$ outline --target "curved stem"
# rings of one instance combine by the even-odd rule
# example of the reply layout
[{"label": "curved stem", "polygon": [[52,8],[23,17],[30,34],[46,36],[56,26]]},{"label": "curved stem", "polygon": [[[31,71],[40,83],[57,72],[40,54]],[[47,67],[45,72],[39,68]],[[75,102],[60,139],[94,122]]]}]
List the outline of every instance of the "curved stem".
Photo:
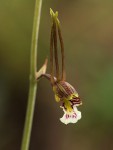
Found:
[{"label": "curved stem", "polygon": [[38,43],[39,27],[41,11],[42,0],[36,0],[34,15],[33,29],[32,34],[31,50],[30,67],[30,77],[29,94],[28,99],[27,110],[26,115],[24,128],[22,141],[21,150],[28,150],[29,148],[31,132],[33,119],[35,104],[36,95],[37,85],[36,76],[37,64],[36,66],[37,60],[37,49]]}]

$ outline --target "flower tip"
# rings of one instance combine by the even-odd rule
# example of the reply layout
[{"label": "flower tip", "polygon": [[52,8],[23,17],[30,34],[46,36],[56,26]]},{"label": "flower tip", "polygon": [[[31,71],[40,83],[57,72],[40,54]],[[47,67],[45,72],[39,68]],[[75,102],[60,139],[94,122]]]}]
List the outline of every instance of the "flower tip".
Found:
[{"label": "flower tip", "polygon": [[58,17],[58,11],[56,11],[55,15],[56,13],[56,17]]},{"label": "flower tip", "polygon": [[50,7],[50,14],[52,17],[53,11]]},{"label": "flower tip", "polygon": [[50,9],[50,14],[52,18],[55,14],[51,8]]},{"label": "flower tip", "polygon": [[50,14],[52,18],[57,18],[58,16],[58,12],[57,10],[54,14],[54,10],[53,12],[52,8],[50,8]]}]

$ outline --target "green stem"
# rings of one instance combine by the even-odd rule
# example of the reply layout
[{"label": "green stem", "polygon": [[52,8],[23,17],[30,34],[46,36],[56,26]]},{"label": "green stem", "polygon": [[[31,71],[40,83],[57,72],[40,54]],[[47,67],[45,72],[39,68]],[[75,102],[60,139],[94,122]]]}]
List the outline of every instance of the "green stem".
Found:
[{"label": "green stem", "polygon": [[29,91],[28,102],[26,115],[24,128],[22,141],[21,150],[27,150],[29,149],[30,141],[31,132],[33,119],[35,104],[36,95],[37,85],[36,78],[37,64],[36,66],[37,62],[37,50],[38,42],[39,28],[40,20],[41,10],[42,0],[36,0],[34,15],[33,29],[32,36],[31,50],[30,67],[30,84]]}]

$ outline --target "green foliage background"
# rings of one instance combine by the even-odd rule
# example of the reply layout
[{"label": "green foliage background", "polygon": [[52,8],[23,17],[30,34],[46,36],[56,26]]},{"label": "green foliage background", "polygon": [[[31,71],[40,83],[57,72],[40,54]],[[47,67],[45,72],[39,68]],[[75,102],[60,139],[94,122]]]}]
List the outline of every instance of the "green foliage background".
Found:
[{"label": "green foliage background", "polygon": [[[49,8],[51,7],[54,11],[58,10],[61,23],[65,46],[67,81],[75,87],[79,93],[84,104],[79,109],[82,113],[82,119],[76,124],[65,125],[60,123],[59,119],[63,114],[62,110],[59,108],[60,104],[55,102],[53,93],[49,82],[44,79],[39,82],[38,87],[36,105],[33,126],[30,148],[30,150],[74,150],[113,150],[113,4],[112,0],[68,0],[57,1],[53,0],[43,0],[40,29],[38,59],[38,68],[42,65],[46,56],[49,56],[49,41],[51,20],[49,14]],[[34,10],[35,0],[6,0],[8,1],[1,0],[0,3],[0,150],[19,150],[21,142],[25,114],[28,95],[29,79],[29,66],[32,26]],[[48,71],[49,73],[49,66]]]}]

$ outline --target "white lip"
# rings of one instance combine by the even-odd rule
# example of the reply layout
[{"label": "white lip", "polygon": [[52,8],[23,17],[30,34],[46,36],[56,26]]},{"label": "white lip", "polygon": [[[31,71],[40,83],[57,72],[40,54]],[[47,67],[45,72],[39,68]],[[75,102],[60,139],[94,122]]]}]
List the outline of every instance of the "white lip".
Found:
[{"label": "white lip", "polygon": [[[66,112],[64,108],[63,107],[64,114],[62,118],[60,118],[60,121],[65,124],[67,125],[67,124],[71,123],[75,123],[79,120],[81,119],[81,112],[77,110],[77,108],[74,104],[73,109],[73,111],[71,112]],[[67,118],[67,116],[68,116],[68,117]]]}]

